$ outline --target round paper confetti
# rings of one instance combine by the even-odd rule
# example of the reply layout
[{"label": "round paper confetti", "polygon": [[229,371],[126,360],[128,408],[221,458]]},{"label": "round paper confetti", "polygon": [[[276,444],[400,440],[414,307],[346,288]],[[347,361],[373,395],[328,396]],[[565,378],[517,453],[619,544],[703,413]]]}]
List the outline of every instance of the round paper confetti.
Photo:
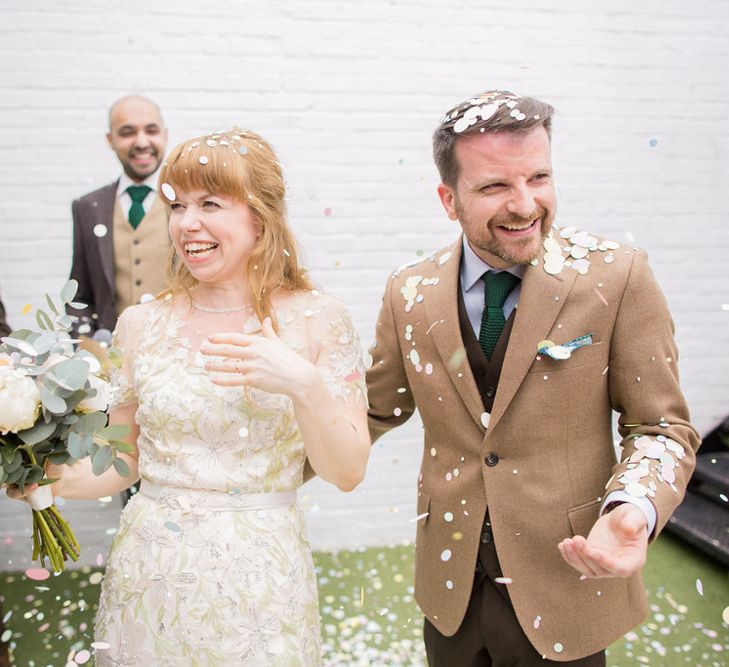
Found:
[{"label": "round paper confetti", "polygon": [[325,217],[327,217],[331,216],[332,212],[332,210],[330,207],[326,207],[323,212]]},{"label": "round paper confetti", "polygon": [[12,636],[12,631],[8,629],[4,631],[0,637],[0,643],[5,643],[9,642],[9,641]]},{"label": "round paper confetti", "polygon": [[174,532],[180,532],[181,530],[180,526],[177,524],[171,521],[164,521],[164,526],[168,529]]},{"label": "round paper confetti", "polygon": [[23,315],[27,315],[31,312],[33,308],[32,304],[27,303],[29,304],[26,304],[22,307],[21,312]]},{"label": "round paper confetti", "polygon": [[658,142],[657,139],[653,138],[648,141],[650,147],[654,147],[657,146]]},{"label": "round paper confetti", "polygon": [[447,522],[452,522],[454,517],[453,518],[453,514],[450,512],[446,512],[444,515],[444,520]]},{"label": "round paper confetti", "polygon": [[507,585],[513,583],[513,580],[509,577],[497,577],[493,580],[497,583],[503,584]]},{"label": "round paper confetti", "polygon": [[448,590],[452,590],[454,586],[453,581],[451,580],[446,580],[445,585]]},{"label": "round paper confetti", "polygon": [[696,588],[699,595],[703,597],[703,585],[701,579],[697,579],[696,582]]},{"label": "round paper confetti", "polygon": [[726,607],[725,607],[722,613],[722,618],[725,623],[729,624],[729,606],[728,606]]},{"label": "round paper confetti", "polygon": [[557,653],[561,653],[564,649],[563,645],[560,643],[558,642],[554,644],[554,651]]},{"label": "round paper confetti", "polygon": [[249,429],[245,427],[241,427],[238,432],[240,436],[240,437],[245,438],[249,435]]},{"label": "round paper confetti", "polygon": [[100,572],[95,572],[90,575],[89,579],[89,583],[92,585],[96,585],[100,584],[103,578],[103,574]]},{"label": "round paper confetti", "polygon": [[96,650],[107,650],[110,648],[110,644],[106,642],[101,641],[97,641],[90,644],[91,648],[95,649]]},{"label": "round paper confetti", "polygon": [[29,579],[37,581],[44,581],[50,577],[50,572],[43,568],[30,568],[25,571],[25,576]]},{"label": "round paper confetti", "polygon": [[168,183],[163,183],[160,187],[163,195],[170,201],[174,201],[176,198],[176,194],[174,188]]},{"label": "round paper confetti", "polygon": [[75,663],[80,665],[86,663],[91,659],[91,653],[86,649],[80,651],[75,655],[74,659]]},{"label": "round paper confetti", "polygon": [[207,156],[203,155],[201,156],[200,156],[198,160],[200,164],[204,165],[208,164],[209,160]]},{"label": "round paper confetti", "polygon": [[490,420],[490,413],[484,411],[481,415],[480,419],[482,424],[484,428],[488,428],[488,427]]},{"label": "round paper confetti", "polygon": [[447,549],[443,550],[440,556],[440,559],[444,562],[445,562],[449,561],[452,555],[452,551],[450,549]]},{"label": "round paper confetti", "polygon": [[150,293],[144,293],[140,298],[139,303],[141,304],[149,302],[154,300],[154,295]]},{"label": "round paper confetti", "polygon": [[541,616],[538,615],[534,620],[533,625],[534,629],[538,629],[540,626],[541,620]]},{"label": "round paper confetti", "polygon": [[106,236],[108,232],[107,226],[103,224],[98,224],[94,226],[93,231],[94,235],[99,238],[102,238]]}]

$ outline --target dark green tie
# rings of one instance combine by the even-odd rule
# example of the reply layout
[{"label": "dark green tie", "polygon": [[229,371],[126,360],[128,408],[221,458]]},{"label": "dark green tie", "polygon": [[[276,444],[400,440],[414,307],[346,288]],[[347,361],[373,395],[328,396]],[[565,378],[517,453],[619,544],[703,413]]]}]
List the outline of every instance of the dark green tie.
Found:
[{"label": "dark green tie", "polygon": [[126,190],[129,194],[132,200],[132,204],[129,210],[128,217],[130,225],[135,229],[136,229],[144,217],[145,213],[142,203],[152,188],[145,185],[138,186],[129,186]]},{"label": "dark green tie", "polygon": [[497,272],[490,271],[481,276],[485,286],[484,306],[479,337],[480,345],[487,359],[491,358],[494,349],[506,322],[504,316],[503,307],[507,297],[519,280],[516,276],[505,271]]}]

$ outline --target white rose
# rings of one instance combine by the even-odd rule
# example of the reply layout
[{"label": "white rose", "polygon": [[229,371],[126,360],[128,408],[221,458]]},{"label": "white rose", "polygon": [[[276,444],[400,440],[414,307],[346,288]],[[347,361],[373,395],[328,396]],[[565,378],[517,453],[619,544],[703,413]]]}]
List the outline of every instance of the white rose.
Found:
[{"label": "white rose", "polygon": [[91,388],[96,390],[96,396],[87,396],[77,405],[76,410],[86,413],[97,411],[106,411],[110,402],[111,394],[111,388],[109,383],[93,374],[89,374],[89,381]]},{"label": "white rose", "polygon": [[0,368],[0,434],[4,435],[10,432],[14,433],[33,427],[40,412],[40,392],[34,380],[22,371],[3,364]]}]

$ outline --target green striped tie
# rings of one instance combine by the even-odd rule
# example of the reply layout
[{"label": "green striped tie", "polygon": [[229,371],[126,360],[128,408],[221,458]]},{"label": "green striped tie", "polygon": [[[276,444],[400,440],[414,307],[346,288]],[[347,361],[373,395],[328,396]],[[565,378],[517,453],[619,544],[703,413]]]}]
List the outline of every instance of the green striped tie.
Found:
[{"label": "green striped tie", "polygon": [[505,271],[497,272],[489,271],[482,276],[485,287],[484,309],[483,309],[479,339],[480,345],[487,359],[491,358],[494,349],[506,322],[504,316],[503,307],[508,295],[518,282],[519,278]]},{"label": "green striped tie", "polygon": [[136,230],[136,229],[142,220],[145,214],[143,206],[143,202],[152,188],[145,185],[139,186],[130,186],[126,189],[132,200],[132,204],[129,210],[128,219],[131,226]]}]

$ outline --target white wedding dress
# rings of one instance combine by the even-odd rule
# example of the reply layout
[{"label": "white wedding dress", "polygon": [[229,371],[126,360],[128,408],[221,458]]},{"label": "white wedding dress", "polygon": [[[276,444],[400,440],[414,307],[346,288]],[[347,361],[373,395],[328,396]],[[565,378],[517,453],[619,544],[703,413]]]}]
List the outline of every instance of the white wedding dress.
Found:
[{"label": "white wedding dress", "polygon": [[[212,313],[191,309],[187,297],[179,296],[131,307],[121,315],[114,339],[124,362],[115,375],[115,407],[137,403],[140,492],[127,504],[111,548],[102,589],[95,634],[97,641],[108,643],[110,648],[97,650],[97,664],[119,666],[320,665],[320,642],[317,585],[302,515],[295,502],[295,491],[302,483],[305,454],[290,398],[249,388],[225,388],[214,385],[199,353],[200,344],[211,333],[229,331],[260,332],[260,322],[248,312]],[[333,395],[344,403],[366,402],[361,345],[345,308],[339,301],[315,291],[292,294],[276,311],[282,341],[317,365]]]}]

